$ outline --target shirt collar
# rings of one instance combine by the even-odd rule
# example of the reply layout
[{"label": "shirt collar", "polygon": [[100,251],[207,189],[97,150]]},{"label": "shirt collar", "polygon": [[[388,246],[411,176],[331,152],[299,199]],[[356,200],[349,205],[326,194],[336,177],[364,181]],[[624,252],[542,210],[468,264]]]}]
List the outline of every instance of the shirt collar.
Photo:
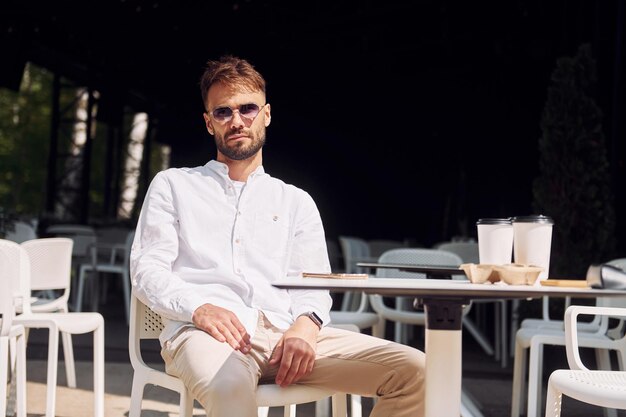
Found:
[{"label": "shirt collar", "polygon": [[[227,165],[223,163],[216,160],[211,160],[204,165],[219,175],[230,181],[230,179],[228,176],[229,169]],[[265,174],[264,167],[261,165],[255,169],[249,176],[248,180],[251,180],[252,178],[259,177]]]}]

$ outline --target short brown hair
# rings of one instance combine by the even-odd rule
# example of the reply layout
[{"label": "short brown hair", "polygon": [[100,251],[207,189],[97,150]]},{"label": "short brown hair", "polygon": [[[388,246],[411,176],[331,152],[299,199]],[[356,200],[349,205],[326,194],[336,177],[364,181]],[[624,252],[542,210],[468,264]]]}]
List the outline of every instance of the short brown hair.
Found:
[{"label": "short brown hair", "polygon": [[208,91],[213,84],[218,83],[222,83],[237,89],[253,91],[262,91],[265,95],[265,81],[263,77],[248,61],[230,55],[226,55],[219,58],[219,60],[208,61],[200,81],[200,87],[204,106],[206,107]]}]

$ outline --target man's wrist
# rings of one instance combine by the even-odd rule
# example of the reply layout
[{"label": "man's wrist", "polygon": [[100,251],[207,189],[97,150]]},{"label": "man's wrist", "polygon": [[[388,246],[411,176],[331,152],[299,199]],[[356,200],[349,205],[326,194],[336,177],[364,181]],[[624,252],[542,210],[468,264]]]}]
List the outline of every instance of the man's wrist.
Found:
[{"label": "man's wrist", "polygon": [[314,312],[312,311],[308,311],[310,312],[305,312],[299,315],[298,317],[305,317],[312,321],[320,330],[323,326],[323,322],[321,318]]}]

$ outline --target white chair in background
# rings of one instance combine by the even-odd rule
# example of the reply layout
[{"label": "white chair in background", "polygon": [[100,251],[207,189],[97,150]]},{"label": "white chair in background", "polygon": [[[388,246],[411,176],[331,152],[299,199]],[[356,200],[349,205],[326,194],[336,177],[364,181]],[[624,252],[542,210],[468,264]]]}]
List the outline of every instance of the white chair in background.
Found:
[{"label": "white chair in background", "polygon": [[[14,410],[17,417],[26,417],[26,339],[24,326],[13,324],[15,313],[12,282],[8,275],[11,271],[8,267],[9,261],[4,253],[0,252],[0,282],[2,286],[0,293],[0,334],[0,417],[5,417],[9,408],[9,416]],[[9,359],[9,344],[14,341],[15,345],[16,369],[9,369],[14,361]],[[11,375],[11,381],[9,385],[11,392],[15,387],[15,405],[11,404],[13,399],[11,394],[7,402],[7,378]]]},{"label": "white chair in background", "polygon": [[[130,253],[135,233],[135,230],[129,230],[126,235],[124,244],[105,244],[100,242],[95,245],[97,253],[97,259],[95,263],[91,262],[80,264],[79,268],[77,293],[75,299],[75,311],[82,311],[85,282],[88,279],[99,280],[105,274],[116,274],[121,278],[124,298],[124,304],[126,321],[129,325],[130,293],[130,280],[129,265]],[[99,297],[97,291],[92,297],[92,310],[97,311]],[[100,286],[98,285],[91,285],[95,292]]]},{"label": "white chair in background", "polygon": [[[64,237],[69,238],[73,241],[72,258],[72,282],[71,287],[76,289],[79,273],[79,266],[86,263],[91,263],[95,265],[96,259],[95,247],[97,243],[97,234],[95,228],[87,225],[71,224],[57,224],[46,227],[45,233],[47,236],[56,237]],[[76,310],[76,294],[73,294],[72,310]],[[98,289],[92,289],[92,294],[94,297]]]},{"label": "white chair in background", "polygon": [[581,359],[579,350],[580,346],[579,341],[580,332],[578,319],[578,315],[590,315],[614,318],[626,319],[626,308],[611,308],[595,306],[578,306],[574,305],[567,308],[565,315],[565,328],[566,348],[568,364],[570,369],[560,369],[553,371],[549,378],[546,402],[546,417],[559,417],[561,413],[562,398],[563,394],[576,400],[608,409],[619,409],[626,410],[626,375],[624,371],[626,363],[626,335],[614,340],[605,340],[604,349],[616,351],[621,371],[597,370],[592,370],[585,366]]},{"label": "white chair in background", "polygon": [[[145,363],[142,357],[140,340],[147,339],[158,339],[163,327],[161,317],[144,304],[135,296],[131,294],[131,319],[129,329],[129,351],[131,363],[134,372],[133,377],[129,417],[139,417],[141,413],[144,387],[148,384],[159,386],[179,393],[180,397],[179,416],[184,417],[191,417],[194,399],[181,380]],[[260,384],[257,390],[256,398],[259,408],[258,417],[266,417],[270,407],[285,407],[285,417],[295,417],[295,405],[304,403],[313,402],[333,396],[333,417],[344,417],[346,413],[346,394],[297,384],[283,388],[274,384]]]},{"label": "white chair in background", "polygon": [[[511,417],[519,417],[522,413],[522,405],[527,394],[527,417],[536,417],[541,414],[542,398],[543,366],[543,349],[544,345],[561,346],[566,346],[565,328],[561,324],[561,328],[522,327],[516,332],[511,409]],[[608,317],[602,315],[596,327],[591,327],[590,323],[579,323],[578,346],[595,349],[596,358],[599,368],[610,371],[611,365],[609,353],[605,346],[613,339],[616,332],[614,328],[610,328]],[[626,307],[626,299],[611,297],[599,297],[595,304],[600,307]],[[607,263],[626,270],[626,258],[620,258]],[[615,410],[605,410],[605,416],[616,416]],[[526,389],[526,369],[528,373],[528,385]],[[622,325],[622,321],[617,326],[618,330]]]},{"label": "white chair in background", "polygon": [[[42,238],[25,241],[21,245],[29,256],[30,261],[30,284],[31,296],[37,291],[47,294],[47,298],[35,299],[30,308],[33,313],[53,313],[58,312],[69,313],[68,302],[70,294],[71,271],[66,262],[71,259],[73,241],[67,238]],[[67,382],[68,387],[76,389],[76,380],[75,365],[71,334],[67,332],[61,332]],[[22,313],[22,308],[18,305],[18,313]]]},{"label": "white chair in background", "polygon": [[370,257],[374,258],[374,262],[385,252],[389,250],[399,248],[406,247],[406,244],[404,242],[390,239],[371,239],[366,241],[369,248]]},{"label": "white chair in background", "polygon": [[[0,240],[0,253],[4,253],[7,258],[6,272],[14,286],[14,295],[19,301],[22,313],[14,318],[14,323],[23,325],[26,329],[37,328],[48,328],[48,360],[46,390],[46,417],[55,417],[58,358],[58,342],[59,332],[73,334],[94,333],[93,345],[94,353],[94,380],[93,384],[94,394],[94,406],[91,414],[95,417],[104,417],[104,318],[98,313],[76,313],[70,312],[38,313],[31,311],[31,303],[30,272],[32,263],[34,268],[38,268],[39,259],[30,256],[22,245],[6,240]],[[54,250],[51,246],[47,251],[37,251],[41,257],[55,256],[56,262],[66,270],[66,274],[70,275],[71,261],[71,256],[64,250],[54,255]],[[66,254],[66,258],[62,258],[61,254]]]},{"label": "white chair in background", "polygon": [[15,221],[13,229],[6,234],[5,239],[13,241],[17,243],[21,243],[28,240],[35,239],[38,237],[35,227],[31,223],[22,221]]},{"label": "white chair in background", "polygon": [[[408,336],[404,327],[399,327],[398,324],[408,324],[424,326],[425,313],[413,310],[413,297],[394,297],[396,301],[396,307],[391,307],[386,304],[382,296],[373,294],[369,298],[373,309],[385,320],[390,320],[396,322],[395,342],[407,344]],[[378,263],[447,266],[459,266],[463,260],[457,255],[451,252],[434,249],[416,248],[400,248],[387,251],[379,258]],[[469,311],[470,305],[464,308],[463,326],[475,338],[487,353],[493,355],[493,350],[488,342],[472,322],[465,317]],[[426,274],[402,271],[390,268],[377,268],[376,277],[381,278],[391,277],[396,278],[426,279]],[[465,279],[463,272],[459,271],[459,277]]]}]

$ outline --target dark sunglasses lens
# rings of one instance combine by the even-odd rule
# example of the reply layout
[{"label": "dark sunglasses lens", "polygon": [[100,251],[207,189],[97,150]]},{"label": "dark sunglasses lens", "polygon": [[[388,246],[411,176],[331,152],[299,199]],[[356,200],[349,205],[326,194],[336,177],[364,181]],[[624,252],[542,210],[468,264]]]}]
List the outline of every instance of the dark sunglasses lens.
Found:
[{"label": "dark sunglasses lens", "polygon": [[233,113],[231,109],[227,107],[222,107],[216,109],[212,112],[213,116],[216,120],[220,120],[220,121],[228,119],[232,117]]},{"label": "dark sunglasses lens", "polygon": [[253,103],[248,103],[250,104],[245,104],[241,106],[239,110],[242,116],[246,117],[247,118],[255,118],[258,114],[260,109],[258,105]]}]

